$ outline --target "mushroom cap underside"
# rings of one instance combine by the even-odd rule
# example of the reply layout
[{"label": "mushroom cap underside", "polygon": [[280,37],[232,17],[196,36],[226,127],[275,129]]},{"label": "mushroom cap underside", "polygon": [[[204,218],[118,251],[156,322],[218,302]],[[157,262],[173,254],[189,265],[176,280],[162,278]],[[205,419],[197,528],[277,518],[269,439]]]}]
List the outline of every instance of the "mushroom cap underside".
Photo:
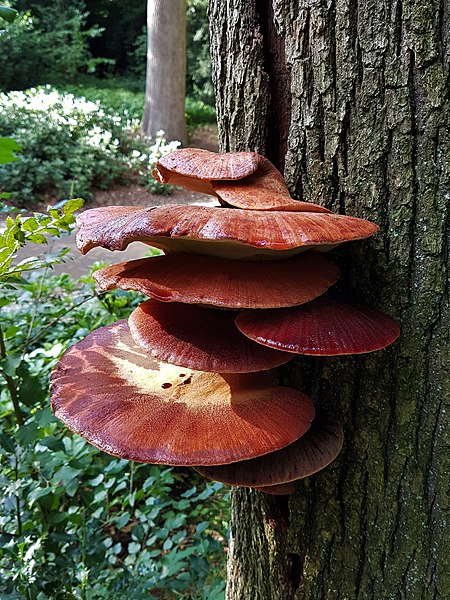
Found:
[{"label": "mushroom cap underside", "polygon": [[327,422],[321,419],[316,419],[312,424],[309,430],[299,439],[282,449],[254,459],[236,462],[228,465],[214,466],[195,466],[196,470],[206,477],[231,485],[253,487],[258,488],[286,484],[311,475],[324,468],[334,460],[341,450],[343,443],[343,430],[338,422]]}]

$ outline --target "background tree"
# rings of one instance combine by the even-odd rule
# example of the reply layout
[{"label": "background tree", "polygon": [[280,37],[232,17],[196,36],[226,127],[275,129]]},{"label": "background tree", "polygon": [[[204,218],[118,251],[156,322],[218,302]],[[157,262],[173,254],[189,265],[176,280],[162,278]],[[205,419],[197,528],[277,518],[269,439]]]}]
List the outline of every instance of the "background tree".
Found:
[{"label": "background tree", "polygon": [[185,118],[185,97],[186,57],[186,5],[185,0],[148,0],[147,7],[147,32],[148,38],[147,57],[146,92],[142,130],[145,135],[155,137],[158,130],[164,130],[167,139],[180,141],[186,144],[187,136]]},{"label": "background tree", "polygon": [[340,458],[324,472],[300,482],[289,502],[240,489],[234,493],[229,560],[228,599],[427,599],[450,598],[450,547],[448,479],[450,468],[450,373],[448,314],[448,203],[450,182],[449,87],[450,31],[449,12],[439,0],[336,1],[304,0],[209,0],[209,10],[214,77],[216,89],[221,150],[257,150],[270,158],[283,171],[294,195],[326,206],[334,211],[370,219],[380,224],[380,233],[371,240],[334,251],[333,258],[342,267],[343,277],[335,291],[342,298],[379,308],[400,320],[403,336],[392,348],[366,356],[339,358],[301,358],[280,370],[280,381],[308,392],[321,410],[342,421],[347,439]]}]

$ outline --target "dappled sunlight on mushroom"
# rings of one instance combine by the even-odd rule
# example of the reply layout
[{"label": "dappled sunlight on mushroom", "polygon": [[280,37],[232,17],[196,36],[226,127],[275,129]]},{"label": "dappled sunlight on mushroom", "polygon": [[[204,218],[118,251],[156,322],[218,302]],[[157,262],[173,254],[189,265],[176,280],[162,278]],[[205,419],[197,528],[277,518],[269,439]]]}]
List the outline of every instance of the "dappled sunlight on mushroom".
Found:
[{"label": "dappled sunlight on mushroom", "polygon": [[270,494],[292,494],[295,481],[326,467],[339,453],[344,438],[340,424],[316,418],[313,402],[303,392],[274,384],[267,370],[290,361],[292,353],[330,356],[371,352],[392,343],[399,336],[399,327],[392,318],[374,310],[350,306],[321,296],[339,279],[340,270],[320,254],[342,243],[365,239],[377,232],[379,226],[366,220],[332,213],[323,207],[293,199],[281,173],[263,156],[250,152],[218,154],[196,149],[181,149],[163,156],[152,174],[162,183],[178,184],[216,196],[223,206],[106,207],[89,210],[78,216],[77,246],[83,254],[98,246],[113,250],[124,250],[131,242],[140,241],[163,250],[166,255],[118,264],[99,270],[94,277],[102,289],[136,290],[152,298],[135,309],[128,320],[95,331],[65,353],[52,377],[53,409],[68,427],[107,452],[141,462],[193,466],[206,476],[233,485],[249,486]]},{"label": "dappled sunlight on mushroom", "polygon": [[116,324],[96,330],[64,354],[52,376],[52,405],[56,415],[70,428],[98,447],[112,454],[137,461],[178,465],[209,464],[221,464],[267,453],[290,444],[308,429],[314,416],[314,404],[303,394],[294,389],[275,387],[265,374],[230,374],[208,373],[162,364],[143,351],[132,339],[125,321]]}]

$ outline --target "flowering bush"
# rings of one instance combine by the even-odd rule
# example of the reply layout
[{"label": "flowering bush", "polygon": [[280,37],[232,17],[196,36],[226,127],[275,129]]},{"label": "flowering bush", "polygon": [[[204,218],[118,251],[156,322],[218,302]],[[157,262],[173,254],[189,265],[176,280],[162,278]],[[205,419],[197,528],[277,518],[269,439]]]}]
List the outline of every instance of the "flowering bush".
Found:
[{"label": "flowering bush", "polygon": [[69,93],[60,92],[49,85],[24,91],[0,94],[0,135],[13,136],[22,147],[23,151],[19,160],[1,168],[0,173],[0,188],[10,191],[14,199],[20,203],[32,201],[44,195],[51,196],[56,200],[69,196],[80,196],[90,199],[93,187],[106,188],[115,183],[125,183],[138,174],[144,176],[160,156],[175,149],[179,145],[177,141],[167,145],[161,134],[150,146],[136,135],[139,124],[136,120],[104,108],[99,101],[93,102]]}]

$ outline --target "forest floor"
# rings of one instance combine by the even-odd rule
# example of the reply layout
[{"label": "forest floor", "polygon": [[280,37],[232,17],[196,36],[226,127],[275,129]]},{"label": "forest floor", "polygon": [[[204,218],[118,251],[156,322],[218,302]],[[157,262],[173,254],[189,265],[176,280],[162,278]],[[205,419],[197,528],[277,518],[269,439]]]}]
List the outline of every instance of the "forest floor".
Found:
[{"label": "forest floor", "polygon": [[[119,186],[106,190],[97,190],[92,201],[86,203],[82,210],[106,206],[129,205],[146,207],[173,204],[195,204],[212,206],[216,204],[215,199],[211,196],[176,187],[169,196],[151,193],[146,187],[136,184],[126,186]],[[82,256],[75,248],[75,232],[60,238],[49,239],[49,244],[45,248],[46,253],[53,253],[69,246],[70,250],[65,258],[65,262],[59,265],[54,265],[53,274],[68,273],[73,276],[78,277],[86,274],[93,263],[98,261],[112,263],[122,262],[143,257],[148,249],[145,244],[138,242],[133,243],[124,251],[113,253],[101,248],[95,248],[86,255]],[[217,129],[214,125],[197,129],[192,132],[189,146],[214,151],[218,151]],[[30,245],[22,248],[18,255],[19,260],[35,255],[42,247]],[[37,210],[45,210],[45,206],[39,206]]]}]

